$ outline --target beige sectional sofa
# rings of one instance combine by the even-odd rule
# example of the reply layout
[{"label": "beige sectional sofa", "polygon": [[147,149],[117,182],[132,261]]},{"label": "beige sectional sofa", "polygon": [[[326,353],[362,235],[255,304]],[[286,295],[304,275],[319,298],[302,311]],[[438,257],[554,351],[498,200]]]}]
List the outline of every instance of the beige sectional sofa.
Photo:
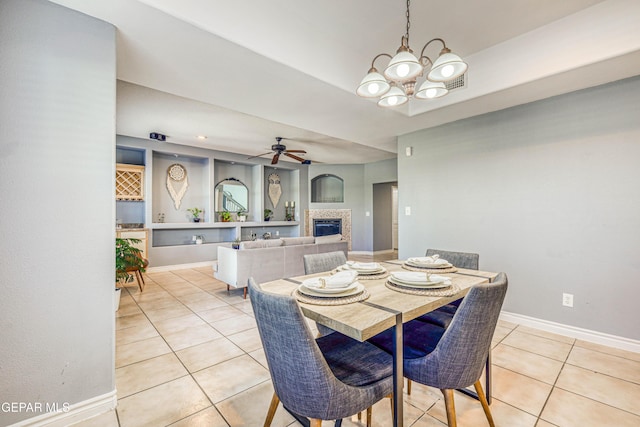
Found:
[{"label": "beige sectional sofa", "polygon": [[229,286],[246,289],[248,278],[252,277],[259,283],[282,278],[304,275],[303,255],[337,251],[343,251],[347,256],[348,242],[343,240],[341,235],[317,237],[296,237],[242,242],[238,250],[226,247],[218,247],[218,254],[217,271],[214,265],[214,276]]}]

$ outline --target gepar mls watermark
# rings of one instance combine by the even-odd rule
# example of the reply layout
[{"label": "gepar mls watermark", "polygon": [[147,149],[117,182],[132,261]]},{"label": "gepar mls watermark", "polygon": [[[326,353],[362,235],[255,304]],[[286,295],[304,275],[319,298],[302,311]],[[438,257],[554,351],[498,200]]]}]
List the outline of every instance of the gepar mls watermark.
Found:
[{"label": "gepar mls watermark", "polygon": [[0,413],[41,413],[64,412],[69,412],[70,408],[70,404],[67,402],[2,402],[0,405]]}]

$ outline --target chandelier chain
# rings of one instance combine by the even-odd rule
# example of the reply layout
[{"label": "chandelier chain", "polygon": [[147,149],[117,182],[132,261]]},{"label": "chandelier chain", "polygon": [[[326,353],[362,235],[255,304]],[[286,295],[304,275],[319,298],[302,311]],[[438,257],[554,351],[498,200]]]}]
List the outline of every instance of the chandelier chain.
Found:
[{"label": "chandelier chain", "polygon": [[405,36],[407,41],[407,45],[409,44],[409,40],[410,20],[410,0],[407,0],[407,4],[406,17],[407,21],[406,28],[406,32]]}]

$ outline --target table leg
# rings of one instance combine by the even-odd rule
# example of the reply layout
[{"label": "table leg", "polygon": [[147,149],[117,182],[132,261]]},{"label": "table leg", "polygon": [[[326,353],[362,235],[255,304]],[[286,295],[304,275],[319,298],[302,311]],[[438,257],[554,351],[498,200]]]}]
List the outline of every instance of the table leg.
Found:
[{"label": "table leg", "polygon": [[400,313],[396,315],[396,325],[394,329],[393,362],[393,374],[394,382],[393,393],[394,393],[393,400],[394,410],[393,427],[403,427],[403,386],[404,382],[403,371],[403,331],[402,314]]}]

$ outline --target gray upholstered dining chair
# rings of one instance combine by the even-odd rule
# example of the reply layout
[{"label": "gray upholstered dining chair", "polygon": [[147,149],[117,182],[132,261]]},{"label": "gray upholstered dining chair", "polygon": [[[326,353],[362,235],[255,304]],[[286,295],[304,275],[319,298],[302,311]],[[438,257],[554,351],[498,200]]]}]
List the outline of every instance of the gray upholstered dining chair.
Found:
[{"label": "gray upholstered dining chair", "polygon": [[426,256],[432,256],[437,254],[441,258],[446,260],[456,267],[461,268],[479,270],[479,254],[475,253],[471,253],[433,249],[429,248],[426,252]]},{"label": "gray upholstered dining chair", "polygon": [[303,258],[305,274],[313,274],[332,270],[341,265],[345,264],[348,261],[343,251],[335,251],[326,253],[310,254],[304,255]]},{"label": "gray upholstered dining chair", "polygon": [[[303,256],[305,274],[312,274],[330,271],[347,262],[347,259],[343,251],[335,251],[333,252],[315,254],[308,254]],[[334,332],[334,330],[318,323],[316,325],[318,330],[319,336],[324,336]]]},{"label": "gray upholstered dining chair", "polygon": [[369,343],[357,341],[338,333],[314,339],[295,298],[291,296],[267,293],[250,277],[249,282],[250,298],[274,387],[274,393],[264,425],[269,427],[280,401],[291,412],[311,419],[311,427],[320,427],[322,420],[338,420],[350,416],[368,408],[378,401],[392,393],[393,384],[392,359],[391,355]]},{"label": "gray upholstered dining chair", "polygon": [[[479,254],[475,253],[458,252],[433,249],[427,249],[426,256],[438,255],[443,259],[448,260],[454,267],[479,270]],[[460,299],[437,309],[418,318],[418,320],[433,323],[444,328],[448,327],[458,306],[462,300]]]},{"label": "gray upholstered dining chair", "polygon": [[[490,350],[491,342],[508,286],[507,275],[501,272],[493,283],[478,285],[471,288],[457,310],[449,327],[444,331],[440,326],[424,322],[413,323],[409,333],[404,334],[404,376],[419,383],[441,389],[444,396],[448,423],[450,427],[456,427],[456,422],[453,389],[462,389],[473,384],[490,426],[495,425],[479,379]],[[392,331],[385,331],[369,341],[391,353],[392,350]]]}]

